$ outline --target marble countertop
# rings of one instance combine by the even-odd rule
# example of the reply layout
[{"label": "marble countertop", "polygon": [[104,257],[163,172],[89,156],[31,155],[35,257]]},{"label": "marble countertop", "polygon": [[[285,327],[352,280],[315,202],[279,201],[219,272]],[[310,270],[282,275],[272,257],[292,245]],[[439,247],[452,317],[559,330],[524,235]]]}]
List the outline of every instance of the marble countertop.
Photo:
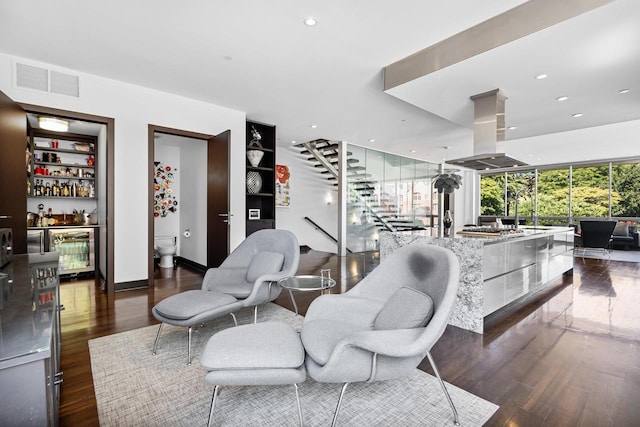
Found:
[{"label": "marble countertop", "polygon": [[[470,239],[480,241],[486,244],[491,244],[518,239],[522,240],[530,238],[536,238],[545,235],[551,235],[561,233],[573,232],[575,230],[571,227],[553,226],[531,227],[533,226],[522,226],[518,228],[523,232],[493,236],[479,235],[461,235],[457,233],[472,227],[463,227],[454,229],[450,231],[450,236],[439,236],[439,230],[435,228],[431,228],[420,230],[393,232],[393,234],[406,235],[414,235],[437,238],[452,239]],[[512,229],[502,229],[508,231]]]}]

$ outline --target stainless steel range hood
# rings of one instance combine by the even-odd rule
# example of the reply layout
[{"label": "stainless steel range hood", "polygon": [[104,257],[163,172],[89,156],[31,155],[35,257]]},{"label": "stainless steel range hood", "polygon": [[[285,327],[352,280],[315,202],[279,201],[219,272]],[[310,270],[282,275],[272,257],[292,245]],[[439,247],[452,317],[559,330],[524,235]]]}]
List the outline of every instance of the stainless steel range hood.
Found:
[{"label": "stainless steel range hood", "polygon": [[507,156],[504,151],[505,129],[505,104],[506,96],[498,89],[470,97],[474,102],[474,156],[445,161],[449,164],[479,170],[496,169],[517,166],[526,166],[527,164]]}]

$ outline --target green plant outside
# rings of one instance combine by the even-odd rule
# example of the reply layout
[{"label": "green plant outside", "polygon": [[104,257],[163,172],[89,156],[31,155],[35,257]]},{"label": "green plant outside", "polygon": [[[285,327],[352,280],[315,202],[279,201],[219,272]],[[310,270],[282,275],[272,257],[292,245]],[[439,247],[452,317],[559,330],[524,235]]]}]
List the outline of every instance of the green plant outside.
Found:
[{"label": "green plant outside", "polygon": [[[515,173],[502,173],[498,175],[482,175],[481,180],[481,215],[514,216],[514,196],[518,197],[518,213],[520,217],[533,218],[534,202],[537,193],[537,217],[548,217],[575,218],[585,217],[604,218],[609,217],[609,207],[612,217],[633,218],[640,217],[640,163],[611,165],[611,192],[609,188],[609,164],[579,167],[573,167],[572,174],[568,167],[559,169],[538,170],[536,175],[534,170]],[[571,181],[571,213],[569,209],[569,185]],[[505,179],[507,183],[507,193],[505,196]]]}]

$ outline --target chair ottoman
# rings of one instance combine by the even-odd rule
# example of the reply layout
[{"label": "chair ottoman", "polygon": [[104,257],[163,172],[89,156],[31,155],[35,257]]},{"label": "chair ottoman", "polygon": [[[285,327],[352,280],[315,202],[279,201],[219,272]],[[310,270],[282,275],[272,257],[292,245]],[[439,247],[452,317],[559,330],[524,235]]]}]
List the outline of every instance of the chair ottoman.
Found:
[{"label": "chair ottoman", "polygon": [[305,351],[298,334],[290,325],[280,322],[270,321],[261,323],[237,326],[218,332],[210,338],[203,351],[200,360],[202,367],[208,372],[205,378],[206,383],[214,386],[208,425],[212,424],[216,399],[220,386],[278,385],[293,384],[295,391],[300,425],[304,424],[297,384],[306,381],[306,371],[304,365]]}]

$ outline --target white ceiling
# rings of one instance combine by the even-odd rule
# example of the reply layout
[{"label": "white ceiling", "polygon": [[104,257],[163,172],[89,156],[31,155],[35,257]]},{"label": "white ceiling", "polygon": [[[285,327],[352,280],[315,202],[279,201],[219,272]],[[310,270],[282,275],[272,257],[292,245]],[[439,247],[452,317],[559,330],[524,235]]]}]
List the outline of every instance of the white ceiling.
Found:
[{"label": "white ceiling", "polygon": [[[247,112],[248,119],[276,125],[280,145],[320,138],[338,140],[432,161],[473,155],[471,95],[500,87],[507,95],[506,124],[519,127],[506,135],[509,140],[640,119],[640,1],[619,0],[548,29],[441,70],[397,88],[393,96],[382,91],[382,69],[388,65],[518,5],[523,0],[407,0],[400,2],[377,0],[328,1],[308,0],[195,0],[188,2],[111,0],[107,2],[27,0],[0,0],[0,52],[169,92]],[[319,25],[309,28],[302,24],[305,17],[316,16]],[[550,76],[541,82],[533,77],[543,72]],[[563,94],[570,98],[563,103],[554,100]],[[535,154],[541,162],[553,163],[549,158]],[[585,114],[579,120],[570,116],[578,111]],[[631,91],[621,96],[618,91],[624,88]],[[536,144],[526,144],[534,153]]]}]

